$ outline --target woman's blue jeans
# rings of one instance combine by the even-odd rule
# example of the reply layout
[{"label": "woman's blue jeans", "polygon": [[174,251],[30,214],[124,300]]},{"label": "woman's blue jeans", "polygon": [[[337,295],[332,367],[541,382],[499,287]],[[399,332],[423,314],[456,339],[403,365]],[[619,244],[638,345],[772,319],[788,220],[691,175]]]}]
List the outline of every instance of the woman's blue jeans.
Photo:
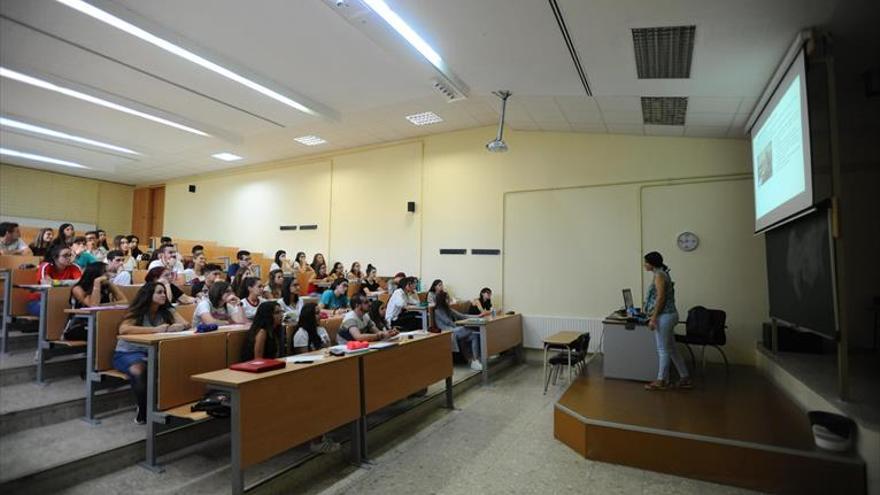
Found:
[{"label": "woman's blue jeans", "polygon": [[656,343],[659,360],[659,364],[657,380],[668,381],[669,373],[670,361],[674,364],[678,373],[681,378],[686,378],[690,376],[682,356],[678,352],[675,341],[674,330],[679,318],[677,313],[663,313],[657,316],[655,334]]}]

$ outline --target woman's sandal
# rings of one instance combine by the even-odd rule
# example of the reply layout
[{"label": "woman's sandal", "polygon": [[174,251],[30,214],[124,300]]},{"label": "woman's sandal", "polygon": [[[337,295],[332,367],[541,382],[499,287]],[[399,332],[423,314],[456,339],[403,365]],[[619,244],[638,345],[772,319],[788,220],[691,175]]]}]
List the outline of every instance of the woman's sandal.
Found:
[{"label": "woman's sandal", "polygon": [[665,390],[668,388],[665,382],[659,380],[655,380],[644,385],[645,390],[652,391],[660,391]]},{"label": "woman's sandal", "polygon": [[689,390],[694,388],[694,384],[690,378],[685,378],[679,380],[676,385],[676,388],[681,389]]}]

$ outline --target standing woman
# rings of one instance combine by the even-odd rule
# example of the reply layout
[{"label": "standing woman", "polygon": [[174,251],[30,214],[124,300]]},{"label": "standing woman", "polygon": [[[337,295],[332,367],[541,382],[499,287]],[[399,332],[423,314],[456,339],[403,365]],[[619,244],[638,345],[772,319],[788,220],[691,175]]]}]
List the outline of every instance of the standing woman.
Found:
[{"label": "standing woman", "polygon": [[249,361],[255,359],[275,359],[283,356],[283,342],[282,321],[284,313],[282,308],[274,301],[268,301],[260,304],[256,311],[241,352],[241,361]]},{"label": "standing woman", "polygon": [[33,242],[29,246],[32,252],[33,256],[38,256],[42,257],[46,255],[46,253],[51,245],[54,238],[54,231],[50,228],[41,228]]},{"label": "standing woman", "polygon": [[671,279],[668,266],[664,264],[662,255],[654,250],[644,256],[644,269],[654,274],[648,290],[644,311],[649,316],[648,325],[651,330],[656,332],[655,336],[659,363],[658,375],[656,380],[645,385],[645,390],[664,390],[669,387],[669,365],[671,360],[680,377],[677,387],[687,389],[694,388],[685,363],[677,349],[674,336],[674,328],[678,321],[679,317],[675,304],[674,291],[674,283]]},{"label": "standing woman", "polygon": [[[119,327],[119,335],[145,334],[183,331],[191,326],[173,308],[166,295],[164,286],[155,282],[144,283],[134,298],[124,319]],[[113,365],[115,369],[128,375],[137,401],[137,412],[135,422],[142,425],[146,423],[147,404],[146,351],[122,339],[118,339],[113,358]]]}]

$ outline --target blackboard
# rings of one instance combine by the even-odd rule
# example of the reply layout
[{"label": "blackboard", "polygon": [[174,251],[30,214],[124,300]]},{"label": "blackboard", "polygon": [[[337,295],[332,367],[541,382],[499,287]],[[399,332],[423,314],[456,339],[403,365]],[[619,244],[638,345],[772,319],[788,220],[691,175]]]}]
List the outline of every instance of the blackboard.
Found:
[{"label": "blackboard", "polygon": [[794,220],[765,233],[770,316],[834,339],[836,330],[833,267],[828,209],[821,209]]}]

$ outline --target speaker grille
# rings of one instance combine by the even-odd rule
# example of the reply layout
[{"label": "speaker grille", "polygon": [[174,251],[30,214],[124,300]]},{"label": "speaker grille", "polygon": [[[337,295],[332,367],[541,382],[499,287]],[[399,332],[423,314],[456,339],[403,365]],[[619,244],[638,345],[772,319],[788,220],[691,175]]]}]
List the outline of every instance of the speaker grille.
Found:
[{"label": "speaker grille", "polygon": [[641,97],[641,102],[644,124],[661,125],[684,125],[688,102],[688,97]]},{"label": "speaker grille", "polygon": [[689,78],[693,54],[695,31],[695,26],[677,26],[675,27],[656,27],[632,29],[636,65],[638,78],[643,79],[676,79]]}]

